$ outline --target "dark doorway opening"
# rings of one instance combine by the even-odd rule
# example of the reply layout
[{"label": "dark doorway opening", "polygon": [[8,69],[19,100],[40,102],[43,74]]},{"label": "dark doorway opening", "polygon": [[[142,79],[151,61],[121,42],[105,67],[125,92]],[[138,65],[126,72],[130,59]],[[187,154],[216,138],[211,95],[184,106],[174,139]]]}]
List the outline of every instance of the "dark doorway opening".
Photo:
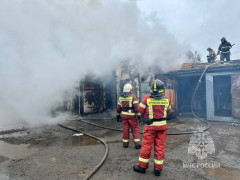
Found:
[{"label": "dark doorway opening", "polygon": [[79,113],[79,95],[75,95],[73,100],[74,106],[73,112],[74,110],[74,112]]},{"label": "dark doorway opening", "polygon": [[213,76],[213,80],[214,106],[214,115],[217,116],[225,116],[227,117],[232,116],[232,105],[231,86],[231,76],[227,75],[222,75],[220,76]]},{"label": "dark doorway opening", "polygon": [[194,113],[198,115],[200,117],[206,117],[206,89],[205,78],[202,79],[201,83],[198,88],[195,95],[193,100],[193,104],[191,103],[192,99],[193,93],[196,87],[199,80],[199,76],[186,76],[184,77],[180,77],[177,79],[178,83],[177,88],[177,99],[178,113],[181,115],[185,115],[190,116],[192,115],[191,106],[193,109]]}]

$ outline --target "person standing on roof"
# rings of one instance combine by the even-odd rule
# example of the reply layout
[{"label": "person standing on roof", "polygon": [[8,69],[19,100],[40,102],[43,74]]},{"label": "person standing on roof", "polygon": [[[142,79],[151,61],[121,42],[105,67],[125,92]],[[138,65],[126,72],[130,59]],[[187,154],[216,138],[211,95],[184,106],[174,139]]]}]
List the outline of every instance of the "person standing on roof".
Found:
[{"label": "person standing on roof", "polygon": [[[223,62],[226,57],[226,61],[230,61],[230,50],[232,47],[231,43],[228,42],[225,37],[222,37],[221,40],[221,44],[219,46],[217,55],[218,54],[220,54],[220,61]],[[221,51],[221,55],[220,53]]]},{"label": "person standing on roof", "polygon": [[145,173],[145,170],[148,168],[152,145],[154,141],[154,172],[156,176],[160,176],[163,166],[164,156],[165,140],[167,133],[167,126],[166,119],[169,115],[171,111],[171,103],[169,99],[165,94],[165,90],[164,85],[162,81],[157,79],[153,82],[150,92],[150,96],[149,94],[144,97],[142,101],[139,105],[139,111],[144,115],[145,123],[143,131],[142,147],[140,153],[139,159],[139,163],[133,167],[133,170],[140,173]]},{"label": "person standing on roof", "polygon": [[200,63],[201,61],[201,55],[196,51],[195,50],[194,59],[195,64],[196,63]]},{"label": "person standing on roof", "polygon": [[123,92],[121,95],[121,97],[119,97],[116,110],[117,112],[117,120],[119,123],[120,119],[122,119],[123,129],[123,137],[122,135],[123,146],[124,148],[128,148],[129,144],[129,129],[131,128],[134,140],[135,148],[137,149],[141,149],[140,140],[139,128],[138,119],[140,119],[141,115],[139,112],[138,107],[139,104],[137,99],[135,95],[132,92],[132,85],[128,83],[126,84],[125,84],[123,88]]},{"label": "person standing on roof", "polygon": [[215,62],[217,57],[215,51],[213,49],[209,48],[206,50],[210,53],[209,54],[207,57],[208,63],[214,63]]}]

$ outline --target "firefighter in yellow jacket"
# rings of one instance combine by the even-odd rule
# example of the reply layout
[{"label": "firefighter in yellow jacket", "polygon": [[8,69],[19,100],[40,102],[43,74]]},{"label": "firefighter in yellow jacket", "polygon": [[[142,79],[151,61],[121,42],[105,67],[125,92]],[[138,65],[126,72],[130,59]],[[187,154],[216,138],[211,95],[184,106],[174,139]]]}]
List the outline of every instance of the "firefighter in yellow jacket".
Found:
[{"label": "firefighter in yellow jacket", "polygon": [[215,62],[217,57],[215,51],[213,49],[209,48],[206,50],[209,51],[209,55],[207,57],[208,63],[214,63]]},{"label": "firefighter in yellow jacket", "polygon": [[149,165],[150,156],[153,142],[154,142],[154,172],[156,176],[160,176],[163,166],[164,157],[165,141],[167,134],[167,125],[166,121],[167,117],[171,112],[171,103],[169,99],[165,94],[165,90],[164,85],[162,81],[157,79],[152,85],[150,93],[145,96],[139,106],[139,110],[142,115],[144,115],[145,123],[143,131],[142,147],[140,152],[139,159],[139,163],[133,167],[134,171],[141,173],[145,173],[145,171]]},{"label": "firefighter in yellow jacket", "polygon": [[141,148],[140,141],[139,129],[138,118],[142,117],[141,116],[140,112],[139,114],[138,105],[139,105],[138,101],[136,97],[132,92],[132,88],[131,84],[127,83],[128,84],[125,84],[123,88],[123,92],[121,95],[121,97],[119,97],[117,105],[117,120],[119,123],[120,119],[122,119],[123,129],[123,137],[122,135],[123,146],[124,148],[128,148],[129,144],[129,129],[131,128],[134,140],[136,150]]}]

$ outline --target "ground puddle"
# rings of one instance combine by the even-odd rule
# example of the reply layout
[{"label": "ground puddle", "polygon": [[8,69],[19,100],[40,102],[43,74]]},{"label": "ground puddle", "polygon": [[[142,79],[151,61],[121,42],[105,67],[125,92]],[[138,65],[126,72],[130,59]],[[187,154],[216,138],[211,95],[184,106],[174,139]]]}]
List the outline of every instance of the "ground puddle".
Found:
[{"label": "ground puddle", "polygon": [[11,144],[1,141],[0,142],[0,155],[3,156],[8,157],[10,159],[21,159],[28,156],[33,154],[39,150],[36,148],[31,148],[30,149],[29,144],[21,144],[17,145]]}]

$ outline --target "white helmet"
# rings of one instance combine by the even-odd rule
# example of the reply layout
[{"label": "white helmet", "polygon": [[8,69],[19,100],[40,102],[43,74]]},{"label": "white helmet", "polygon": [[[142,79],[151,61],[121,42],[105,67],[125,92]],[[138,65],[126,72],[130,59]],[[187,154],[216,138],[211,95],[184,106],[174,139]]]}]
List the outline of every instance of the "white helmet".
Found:
[{"label": "white helmet", "polygon": [[126,91],[126,93],[130,93],[132,89],[132,85],[129,83],[128,83],[124,85],[123,90],[124,94]]}]

